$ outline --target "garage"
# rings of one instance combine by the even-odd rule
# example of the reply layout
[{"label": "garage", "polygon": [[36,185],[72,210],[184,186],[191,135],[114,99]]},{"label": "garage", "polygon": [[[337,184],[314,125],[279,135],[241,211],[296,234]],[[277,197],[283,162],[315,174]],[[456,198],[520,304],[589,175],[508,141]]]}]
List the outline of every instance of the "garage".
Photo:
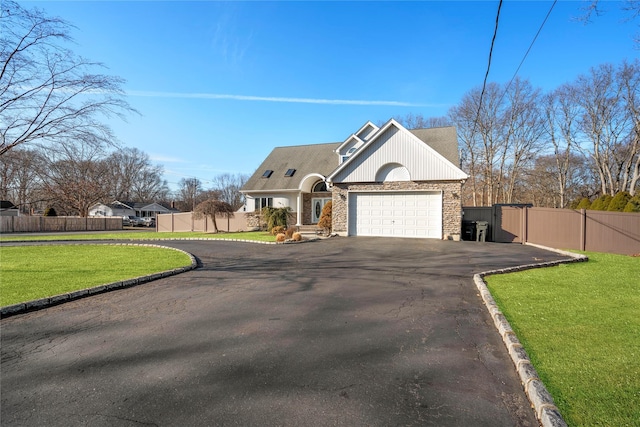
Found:
[{"label": "garage", "polygon": [[442,239],[442,192],[383,192],[375,193],[365,192],[357,193],[349,193],[349,235],[356,236],[376,236]]}]

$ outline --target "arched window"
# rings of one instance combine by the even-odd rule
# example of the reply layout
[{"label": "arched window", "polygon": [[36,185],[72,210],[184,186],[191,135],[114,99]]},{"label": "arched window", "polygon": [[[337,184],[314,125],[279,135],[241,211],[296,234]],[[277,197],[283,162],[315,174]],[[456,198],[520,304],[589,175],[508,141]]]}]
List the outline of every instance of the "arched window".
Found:
[{"label": "arched window", "polygon": [[313,187],[311,191],[315,193],[320,192],[326,192],[328,191],[327,187],[326,182],[322,181],[318,181]]},{"label": "arched window", "polygon": [[390,163],[385,165],[380,169],[376,175],[376,182],[403,181],[410,181],[410,174],[407,168],[400,164],[394,163]]}]

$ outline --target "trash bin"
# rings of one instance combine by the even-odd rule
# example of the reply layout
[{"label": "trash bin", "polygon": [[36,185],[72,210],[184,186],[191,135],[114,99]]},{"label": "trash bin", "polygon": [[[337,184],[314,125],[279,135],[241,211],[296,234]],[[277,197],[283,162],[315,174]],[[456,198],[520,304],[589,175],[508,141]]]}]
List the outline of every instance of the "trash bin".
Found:
[{"label": "trash bin", "polygon": [[488,222],[486,221],[476,221],[476,241],[486,242],[486,237],[488,230]]},{"label": "trash bin", "polygon": [[470,241],[474,240],[475,232],[475,221],[463,221],[462,234],[462,239],[465,240]]}]

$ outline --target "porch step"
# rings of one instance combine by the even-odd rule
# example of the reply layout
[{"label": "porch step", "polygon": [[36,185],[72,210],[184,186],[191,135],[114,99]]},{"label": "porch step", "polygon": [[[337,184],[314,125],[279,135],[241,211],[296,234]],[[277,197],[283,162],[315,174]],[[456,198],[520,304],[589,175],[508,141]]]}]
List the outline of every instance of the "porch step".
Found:
[{"label": "porch step", "polygon": [[309,236],[313,235],[314,236],[318,236],[322,234],[323,229],[318,227],[315,225],[302,225],[298,226],[295,226],[298,228],[298,232],[299,232],[304,236]]}]

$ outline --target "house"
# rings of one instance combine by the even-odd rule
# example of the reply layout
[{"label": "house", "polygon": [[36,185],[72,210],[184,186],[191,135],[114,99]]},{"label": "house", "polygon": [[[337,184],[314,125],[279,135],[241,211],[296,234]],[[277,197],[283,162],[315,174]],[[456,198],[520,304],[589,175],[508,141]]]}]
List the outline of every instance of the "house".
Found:
[{"label": "house", "polygon": [[12,202],[4,200],[0,200],[0,216],[19,216],[20,212],[19,213],[19,208],[12,203]]},{"label": "house", "polygon": [[262,207],[290,207],[295,213],[296,225],[310,225],[318,222],[324,204],[332,200],[332,229],[336,234],[354,236],[388,236],[441,239],[461,233],[461,188],[468,176],[460,169],[456,131],[454,127],[408,130],[392,119],[380,127],[368,122],[343,142],[275,148],[241,189],[246,198],[245,210],[249,227],[258,225],[258,213]]},{"label": "house", "polygon": [[107,204],[98,203],[89,208],[89,216],[137,216],[142,218],[147,217],[154,217],[158,214],[177,212],[177,210],[166,207],[158,203],[126,202],[117,201]]}]

